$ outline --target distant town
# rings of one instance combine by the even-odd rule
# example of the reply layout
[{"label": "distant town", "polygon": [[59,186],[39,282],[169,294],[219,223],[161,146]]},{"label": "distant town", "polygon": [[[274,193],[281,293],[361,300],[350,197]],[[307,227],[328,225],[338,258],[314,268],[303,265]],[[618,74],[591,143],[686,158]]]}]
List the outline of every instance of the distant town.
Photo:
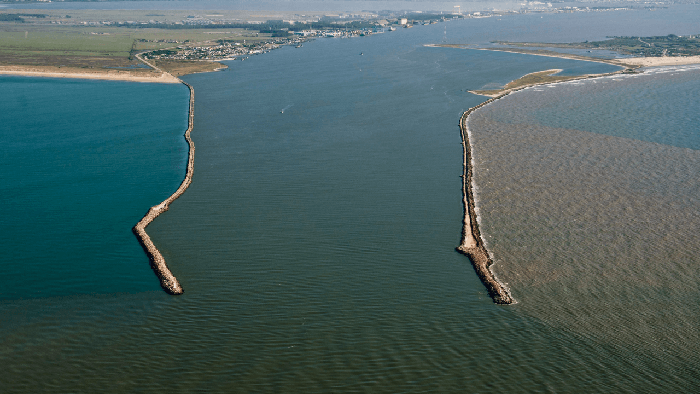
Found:
[{"label": "distant town", "polygon": [[[650,10],[664,5],[633,4],[627,7],[589,6],[584,7],[568,6],[558,7],[559,3],[551,2],[525,1],[518,10],[488,10],[464,12],[457,5],[450,11],[372,11],[328,13],[308,13],[269,11],[189,11],[167,10],[27,10],[7,8],[0,10],[0,67],[21,66],[84,69],[128,69],[136,72],[145,66],[138,58],[157,63],[159,67],[176,75],[226,68],[219,60],[245,60],[250,56],[268,52],[282,46],[302,47],[310,39],[363,37],[426,25],[448,22],[457,19],[498,17],[528,13],[562,13],[637,10]],[[3,3],[28,3],[32,1],[6,0]]]},{"label": "distant town", "polygon": [[438,12],[397,12],[385,11],[380,13],[366,12],[355,14],[295,15],[293,19],[282,20],[251,20],[243,21],[191,15],[184,20],[173,22],[164,22],[156,20],[145,22],[136,22],[130,21],[116,22],[116,25],[138,25],[146,27],[173,28],[203,27],[216,28],[242,28],[271,34],[270,38],[262,42],[248,43],[244,40],[222,40],[204,45],[194,45],[184,42],[178,42],[178,47],[153,51],[144,55],[146,59],[192,60],[229,60],[267,52],[285,45],[293,45],[299,47],[307,40],[320,37],[360,37],[394,31],[399,28],[411,28],[415,26],[434,24],[462,18],[484,18],[525,13],[560,13],[616,11],[632,9],[624,7],[582,7],[568,6],[556,9],[552,3],[527,2],[520,11],[478,11],[464,14],[457,5],[452,13]]}]

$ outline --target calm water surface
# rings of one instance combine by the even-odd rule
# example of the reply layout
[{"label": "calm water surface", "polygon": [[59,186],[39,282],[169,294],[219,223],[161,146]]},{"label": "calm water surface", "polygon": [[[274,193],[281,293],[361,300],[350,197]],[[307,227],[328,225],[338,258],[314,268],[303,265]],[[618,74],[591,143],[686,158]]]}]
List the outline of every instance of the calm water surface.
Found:
[{"label": "calm water surface", "polygon": [[0,97],[0,138],[4,147],[1,156],[3,179],[0,187],[4,200],[0,207],[0,217],[3,224],[0,236],[5,247],[0,272],[0,298],[7,299],[125,291],[155,290],[139,245],[134,245],[130,228],[144,215],[147,208],[162,201],[179,185],[185,167],[187,147],[182,135],[187,119],[181,108],[187,105],[188,90],[179,85],[167,85],[25,78],[2,76],[0,82],[4,93]]},{"label": "calm water surface", "polygon": [[[564,68],[569,74],[611,71],[608,65],[494,52],[422,47],[444,39],[444,25],[433,25],[357,39],[325,39],[236,62],[225,72],[187,76],[197,92],[194,138],[197,151],[193,186],[148,230],[185,288],[185,295],[174,298],[154,289],[158,284],[141,253],[132,258],[143,261],[142,286],[91,296],[68,290],[41,298],[6,297],[1,304],[0,386],[14,392],[58,391],[281,392],[423,392],[538,391],[547,392],[684,390],[695,387],[697,321],[690,309],[697,304],[697,285],[692,282],[697,193],[692,176],[696,171],[695,148],[642,134],[621,136],[568,123],[597,102],[593,98],[574,107],[568,120],[558,120],[556,106],[583,95],[579,93],[524,92],[499,103],[486,108],[471,122],[480,158],[477,183],[483,224],[501,274],[520,303],[510,307],[493,306],[467,259],[453,251],[461,234],[461,147],[457,122],[462,111],[484,100],[466,90],[501,85],[524,74],[548,68]],[[448,23],[448,38],[483,45],[491,39],[522,37],[525,30],[533,41],[559,31],[569,39],[595,39],[625,27],[608,23],[607,15],[553,16],[537,24],[532,16],[513,17],[505,28],[496,19]],[[643,87],[626,86],[631,95],[666,84],[671,75],[622,81],[647,81]],[[675,209],[656,209],[650,217],[636,214],[658,201]],[[527,185],[537,163],[544,174]],[[587,178],[581,174],[614,174],[613,178]],[[610,26],[588,34],[590,25]],[[497,134],[510,126],[508,139]],[[518,109],[530,101],[543,105]],[[579,86],[559,85],[564,92]],[[534,131],[520,132],[522,123]],[[63,287],[48,280],[41,285]],[[521,190],[541,193],[523,196]],[[186,118],[186,102],[179,107]]]}]

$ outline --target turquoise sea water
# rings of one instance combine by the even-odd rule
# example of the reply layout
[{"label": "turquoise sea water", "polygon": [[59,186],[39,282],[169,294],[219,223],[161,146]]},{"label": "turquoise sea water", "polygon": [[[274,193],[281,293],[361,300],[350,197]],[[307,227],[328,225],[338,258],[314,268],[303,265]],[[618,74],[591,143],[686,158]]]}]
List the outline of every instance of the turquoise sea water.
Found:
[{"label": "turquoise sea water", "polygon": [[150,277],[148,264],[130,229],[145,213],[149,207],[160,202],[176,189],[184,172],[187,148],[182,137],[188,117],[181,108],[187,106],[188,90],[182,86],[8,77],[0,77],[3,93],[0,98],[3,152],[0,156],[4,176],[0,189],[5,201],[0,206],[2,222],[3,263],[0,267],[0,299],[43,297],[89,293],[137,292],[157,289]]},{"label": "turquoise sea water", "polygon": [[[184,77],[196,90],[194,139],[197,149],[193,186],[147,229],[186,291],[176,298],[157,290],[157,281],[132,237],[133,283],[126,291],[121,277],[99,278],[116,291],[77,291],[99,283],[90,273],[32,283],[0,301],[0,385],[4,392],[139,392],[359,392],[612,392],[690,391],[697,386],[697,341],[695,249],[696,151],[682,138],[653,137],[652,128],[620,135],[626,123],[588,129],[585,113],[635,113],[638,125],[665,114],[623,107],[632,100],[615,100],[616,85],[628,96],[641,97],[650,90],[664,97],[693,97],[694,84],[663,90],[675,75],[644,75],[601,90],[589,83],[521,92],[484,109],[472,124],[476,153],[491,160],[478,162],[477,182],[481,220],[496,262],[496,273],[509,284],[519,304],[507,307],[494,306],[467,260],[454,251],[461,232],[461,149],[458,122],[460,113],[484,100],[466,90],[502,85],[529,72],[558,67],[570,73],[610,72],[611,65],[483,51],[423,47],[444,39],[444,25],[431,25],[358,39],[323,39],[230,64],[228,71]],[[558,32],[566,39],[593,39],[625,29],[641,31],[634,13],[627,19],[598,14],[513,17],[502,27],[497,19],[448,22],[448,37],[455,42],[485,45],[489,40],[526,37],[536,41]],[[164,91],[161,85],[151,87],[157,100],[144,93],[107,101],[122,103],[133,97],[137,108],[163,101],[152,117],[172,109],[173,140],[160,143],[177,161],[143,143],[121,152],[119,161],[162,160],[173,164],[172,191],[183,177],[185,155],[182,134],[187,109],[186,90]],[[135,207],[134,219],[172,192],[168,185]],[[109,225],[131,236],[132,220]],[[50,288],[55,292],[32,298],[32,288]],[[671,27],[678,10],[668,10],[665,28]],[[123,202],[147,189],[134,185]],[[68,257],[62,265],[81,267],[81,261]],[[565,118],[558,117],[566,103],[575,102]],[[113,84],[128,91],[146,86]],[[595,108],[597,93],[609,103]],[[649,26],[649,32],[661,31],[661,21]],[[693,110],[681,110],[695,125]],[[144,136],[160,135],[142,128]]]}]

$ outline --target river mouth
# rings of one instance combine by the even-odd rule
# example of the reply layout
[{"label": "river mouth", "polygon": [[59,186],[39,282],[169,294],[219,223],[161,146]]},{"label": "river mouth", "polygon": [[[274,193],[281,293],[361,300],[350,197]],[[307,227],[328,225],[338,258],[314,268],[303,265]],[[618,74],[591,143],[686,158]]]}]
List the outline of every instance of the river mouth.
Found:
[{"label": "river mouth", "polygon": [[[469,119],[475,162],[475,190],[480,229],[494,261],[493,270],[519,302],[506,308],[495,305],[467,259],[455,251],[463,231],[463,150],[458,121],[463,112],[485,100],[467,92],[485,86],[501,86],[527,73],[554,68],[592,70],[575,61],[481,51],[423,47],[444,37],[443,25],[428,25],[360,38],[318,40],[229,64],[229,71],[183,77],[198,93],[192,135],[198,149],[191,187],[148,227],[148,233],[186,291],[176,298],[162,291],[130,229],[149,207],[161,203],[182,181],[188,154],[182,134],[186,120],[186,90],[172,142],[152,144],[147,139],[131,146],[133,157],[177,157],[138,173],[148,180],[172,167],[174,176],[163,192],[138,202],[136,213],[121,226],[132,252],[109,254],[111,267],[128,260],[132,269],[96,281],[95,266],[75,258],[59,264],[53,255],[44,260],[49,268],[78,267],[67,277],[30,278],[37,288],[63,292],[3,299],[0,305],[3,369],[0,374],[1,385],[20,392],[65,391],[89,392],[99,386],[115,392],[210,391],[299,391],[450,392],[502,390],[551,391],[692,391],[697,363],[696,265],[696,203],[694,149],[588,131],[569,125],[541,125],[552,119],[545,109],[570,102],[563,99],[521,114],[533,100],[500,101],[476,112],[487,117]],[[520,15],[500,22],[493,18],[449,22],[448,37],[465,41],[492,35],[588,34],[591,23],[625,22],[613,12],[581,15]],[[127,136],[94,142],[93,150],[68,148],[61,152],[91,152],[86,168],[114,153]],[[83,248],[59,230],[52,253]],[[673,208],[661,226],[633,213],[646,209],[662,220],[657,205]],[[139,192],[114,199],[116,204],[134,202],[147,188],[122,180]],[[111,228],[102,221],[84,231],[94,240]],[[77,291],[75,283],[112,288],[105,294]],[[123,121],[105,116],[86,128]],[[120,136],[134,129],[126,124],[107,136]],[[558,87],[539,87],[542,95],[555,94]],[[171,147],[141,154],[139,147]],[[82,210],[89,199],[71,199]],[[113,96],[114,102],[129,102],[128,96]],[[119,211],[111,204],[104,215]]]}]

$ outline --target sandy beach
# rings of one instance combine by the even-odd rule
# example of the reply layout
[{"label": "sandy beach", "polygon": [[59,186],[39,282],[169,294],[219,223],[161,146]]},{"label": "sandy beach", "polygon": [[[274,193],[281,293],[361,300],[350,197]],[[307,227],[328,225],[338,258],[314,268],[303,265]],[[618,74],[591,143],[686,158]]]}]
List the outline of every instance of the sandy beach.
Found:
[{"label": "sandy beach", "polygon": [[69,78],[139,82],[154,83],[181,83],[180,80],[167,73],[136,70],[118,70],[92,69],[88,70],[79,68],[63,68],[48,66],[0,66],[0,75],[12,75],[34,77]]},{"label": "sandy beach", "polygon": [[564,53],[557,53],[553,51],[548,51],[544,53],[526,49],[516,49],[478,48],[478,50],[487,50],[512,53],[530,54],[539,56],[563,58],[567,59],[589,61],[613,64],[624,66],[652,67],[665,66],[700,64],[700,56],[674,56],[652,57],[642,57],[624,58],[604,59]]},{"label": "sandy beach", "polygon": [[644,67],[667,66],[700,64],[700,56],[672,57],[664,56],[666,57],[645,57],[631,58],[615,59],[627,64],[636,65]]}]

